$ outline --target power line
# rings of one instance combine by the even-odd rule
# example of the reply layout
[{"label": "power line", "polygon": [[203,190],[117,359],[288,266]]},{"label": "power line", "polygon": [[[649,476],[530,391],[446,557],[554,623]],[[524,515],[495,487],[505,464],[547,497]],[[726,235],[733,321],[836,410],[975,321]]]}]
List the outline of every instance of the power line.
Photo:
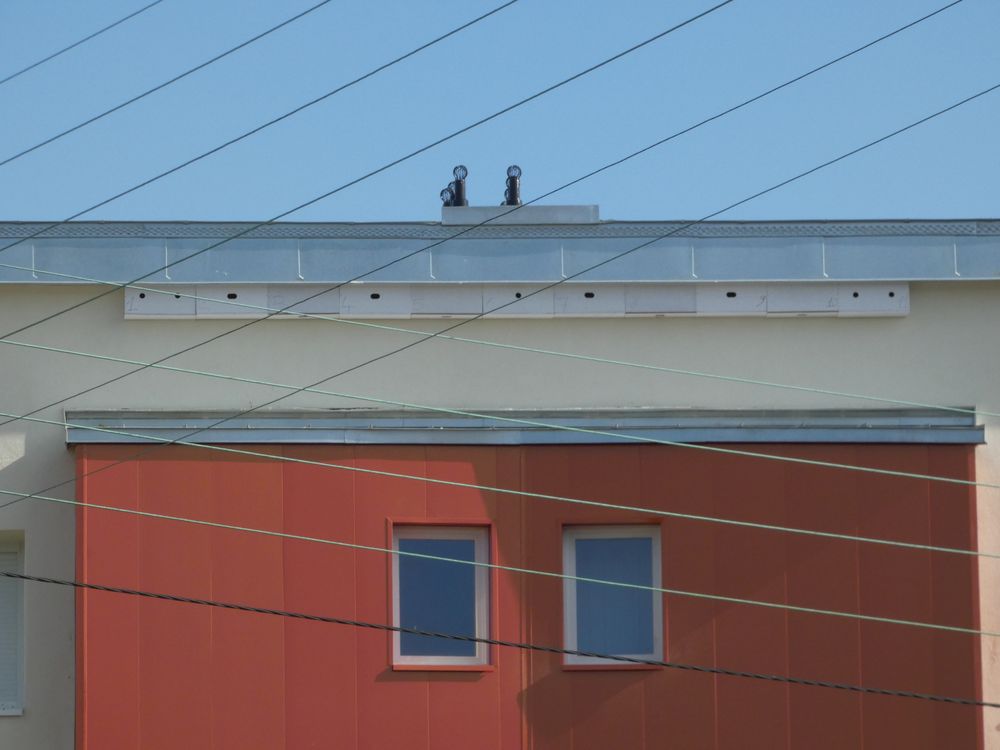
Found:
[{"label": "power line", "polygon": [[330,3],[333,0],[321,0],[320,2],[225,51],[141,93],[67,129],[19,152],[5,159],[0,162],[1,167],[58,140],[138,101],[181,80],[194,73],[261,39]]},{"label": "power line", "polygon": [[[1000,413],[974,408],[967,408],[928,403],[817,387],[782,383],[766,380],[589,355],[445,334],[439,339],[500,349],[545,355],[554,357],[672,374],[823,395],[978,416],[1000,417]],[[130,285],[130,289],[140,292],[213,303],[272,314],[266,317],[287,314],[295,317],[423,337],[434,336],[433,332],[315,313],[290,311],[307,300],[301,300],[280,309],[235,300],[211,298],[170,289]],[[2,268],[63,278],[100,285],[118,286],[117,282],[0,262]],[[31,344],[8,339],[0,339],[0,344],[31,347],[63,354],[104,359],[103,355]],[[110,357],[106,359],[158,369],[168,369],[180,372],[190,372],[184,368],[163,367],[159,364]],[[264,381],[248,381],[266,385],[270,384]],[[288,385],[271,384],[279,387],[293,387]]]},{"label": "power line", "polygon": [[[178,438],[162,438],[165,444],[171,444],[210,447],[197,442],[184,442],[191,436],[205,432],[224,422],[239,418],[298,393],[309,392],[403,408],[462,416],[480,419],[488,419],[554,430],[634,441],[639,443],[708,451],[719,454],[763,459],[820,468],[852,471],[876,475],[991,489],[1000,489],[1000,484],[960,478],[804,458],[737,449],[725,448],[720,446],[662,439],[616,431],[599,430],[569,425],[562,425],[529,419],[400,401],[343,392],[319,390],[317,385],[338,376],[333,376],[310,386],[287,386],[270,383],[261,383],[289,389],[289,393],[235,415],[227,415],[218,421]],[[138,438],[144,441],[161,439],[149,436],[90,425],[77,425],[25,415],[18,415],[0,411],[0,416],[8,418],[0,427],[21,420]],[[105,466],[110,468],[125,460]],[[150,362],[146,367],[154,367]]]},{"label": "power line", "polygon": [[[580,271],[504,304],[459,322],[431,335],[373,358],[252,408],[226,417],[211,425],[191,432],[179,439],[166,441],[168,445],[190,437],[231,419],[237,418],[280,401],[308,388],[313,388],[335,378],[391,356],[478,319],[614,261],[640,249],[709,219],[841,161],[907,131],[1000,88],[998,83],[881,137],[829,160],[696,220],[683,225],[665,234],[647,241],[597,263]],[[968,486],[981,486],[1000,487],[974,481],[905,472],[898,472],[839,464],[725,448],[714,446],[662,441],[666,444],[732,455],[769,458],[777,461],[837,468],[860,470],[894,476],[947,482]],[[254,320],[158,360],[155,364],[260,322],[260,320]],[[139,368],[91,387],[65,399],[40,407],[28,414],[33,414],[74,397],[92,391],[146,368]],[[104,296],[110,292],[106,292],[53,314],[50,318]],[[3,338],[36,325],[37,321],[7,334]],[[0,426],[29,415],[14,415]],[[109,468],[125,460],[121,460],[102,468]],[[143,454],[144,450],[136,453],[133,458]],[[305,298],[310,299],[329,290]],[[288,307],[301,304],[301,300]],[[386,265],[398,262],[399,258]]]},{"label": "power line", "polygon": [[17,77],[73,49],[140,14],[164,1],[162,0],[155,0],[150,3],[102,28],[55,52],[13,73],[0,80],[0,86]]},{"label": "power line", "polygon": [[[302,104],[205,152],[78,212],[63,220],[49,225],[0,249],[0,252],[49,231],[168,176],[298,113],[430,47],[502,10],[519,0],[511,0],[386,63],[353,80]],[[683,130],[664,138],[524,204],[528,205],[611,168],[670,141],[690,131],[727,115],[815,74],[917,25],[959,4],[964,0],[954,1],[850,51],[805,72]]]},{"label": "power line", "polygon": [[[234,235],[200,249],[177,261],[152,270],[130,281],[118,284],[118,288],[124,288],[155,274],[198,256],[221,245],[243,236],[314,204],[436,147],[585,76],[654,42],[730,4],[733,0],[724,0],[718,4],[571,76],[564,79],[432,142],[393,160],[365,174],[306,201],[269,219],[252,225]],[[9,337],[102,298],[113,292],[114,288],[51,314],[28,325],[3,334],[0,338]],[[0,253],[48,230],[44,229],[0,248]],[[399,262],[407,255],[388,264]]]},{"label": "power line", "polygon": [[[306,109],[360,82],[481,21],[513,4],[516,0],[511,0],[486,13],[354,79],[203,153],[78,212],[61,221],[52,223],[1,248],[0,252],[47,232],[142,188],[226,148]],[[946,5],[852,50],[727,109],[578,178],[523,204],[529,205],[627,161],[715,120],[725,116],[800,81],[917,25],[958,4],[964,0],[955,0]],[[523,206],[517,206],[512,210],[517,210]]]},{"label": "power line", "polygon": [[155,175],[112,196],[75,213],[67,218],[50,224],[39,230],[1,248],[0,253],[16,245],[43,234],[162,179],[210,156],[341,92],[419,53],[484,20],[519,1],[509,0],[508,1],[481,15],[448,31],[441,35],[313,99],[200,154]]},{"label": "power line", "polygon": [[[802,606],[723,595],[584,577],[561,573],[414,552],[317,537],[301,535],[159,513],[66,499],[40,496],[36,494],[32,498],[54,503],[126,514],[143,518],[176,522],[285,539],[329,545],[349,549],[459,564],[525,575],[529,575],[630,589],[681,597],[833,617],[984,637],[1000,637],[1000,632],[989,631],[927,622]],[[24,496],[27,494],[8,490],[0,490],[0,494]]]},{"label": "power line", "polygon": [[[764,97],[778,91],[845,59],[918,24],[958,4],[962,0],[957,0],[938,9],[875,39],[867,43],[818,66],[783,83],[773,87],[755,96],[686,128],[630,154],[592,171],[574,180],[564,184],[525,203],[524,205],[529,205],[589,178],[597,174],[620,164],[695,129],[759,100]],[[316,297],[339,288],[350,281],[355,281],[399,262],[416,254],[427,250],[471,231],[482,226],[493,219],[487,219],[487,220],[463,230],[449,237],[426,246],[416,251],[404,255],[394,260],[380,266],[350,280],[305,298],[281,309],[272,311],[272,313],[264,318],[264,321],[274,315],[286,312],[292,308]],[[93,297],[34,322],[3,335],[0,339],[5,339],[10,336],[22,332],[64,313],[68,312],[90,302],[94,301],[105,296],[113,290],[107,292]],[[167,356],[156,361],[158,363],[187,352],[194,348],[210,343],[223,335],[227,335],[238,331],[255,324],[261,321],[255,320],[238,326],[230,331],[214,337],[188,348]],[[265,224],[275,221],[277,219],[272,219],[268,221],[254,226],[249,229],[234,236],[225,239],[218,243],[214,243],[182,259],[175,264],[183,262],[229,241],[256,229]],[[96,283],[108,284],[114,288],[123,287],[132,285],[143,278],[158,272],[167,267],[161,267],[150,272],[139,278],[123,284],[118,284],[92,279],[85,279],[85,277],[73,277],[75,278],[82,279]],[[11,243],[0,249],[0,253],[20,243],[37,236],[60,224],[59,221]],[[534,95],[498,113],[491,115],[489,119],[524,103],[544,93],[560,86],[587,72],[579,74]],[[641,46],[650,42],[652,40],[648,40],[607,60],[587,70],[593,70]],[[653,38],[654,39],[671,32],[694,20],[700,16],[696,17],[665,31]],[[73,398],[89,391],[89,390],[67,397],[67,398],[49,405],[53,406],[66,400]],[[492,13],[494,13],[506,6],[500,6],[500,7],[466,25],[470,25]],[[433,335],[436,337],[440,337],[445,339],[458,338],[446,336],[443,331]],[[517,206],[508,211],[500,215],[504,216],[520,209],[522,206]],[[707,14],[720,7],[721,5],[706,11],[703,15]],[[279,218],[298,209],[293,209],[275,218]],[[437,142],[439,143],[456,135],[453,134]],[[75,215],[76,217],[92,209],[87,209]],[[477,125],[474,124],[458,132],[463,132],[468,129]],[[20,268],[7,264],[0,264],[12,268]],[[450,34],[465,27],[463,26],[448,33]],[[331,192],[336,192],[347,185],[338,188]],[[129,190],[138,189],[142,184]],[[56,275],[49,272],[42,272],[51,275]],[[158,178],[153,178],[145,184]],[[112,198],[105,202],[111,202]],[[480,123],[486,121],[481,119]],[[445,37],[439,37],[440,40]]]},{"label": "power line", "polygon": [[[229,447],[224,448],[178,439],[162,438],[103,427],[88,426],[35,417],[25,417],[25,421],[56,426],[65,429],[84,429],[131,438],[139,442],[149,442],[196,447],[259,458],[266,458],[280,462],[301,464],[419,482],[519,497],[561,502],[605,509],[726,525],[860,543],[869,543],[914,550],[987,558],[1000,559],[1000,553],[955,548],[807,529],[636,506],[550,494],[386,471],[369,469],[343,464],[284,456]],[[0,505],[1,510],[26,499],[31,499],[72,483],[78,478],[89,477],[133,460],[134,456],[129,459],[115,461],[32,493],[6,492],[18,498]],[[220,377],[246,382],[246,379],[227,376]],[[192,374],[209,375],[195,370]],[[169,371],[177,368],[164,367]]]},{"label": "power line", "polygon": [[[618,160],[617,161],[593,171],[588,174],[562,186],[533,200],[528,202],[529,204],[567,187],[602,171],[616,164],[619,164],[638,154],[648,150],[656,145],[664,143],[682,134],[724,115],[725,114],[748,104],[753,101],[755,101],[768,94],[769,92],[764,92],[764,93],[722,112],[701,122],[664,139],[654,144],[630,155]],[[809,172],[801,174],[782,183],[766,190],[731,206],[714,213],[709,218],[712,216],[717,215],[735,206],[753,199],[758,196],[776,189],[790,182],[805,176],[805,175],[829,165],[871,146],[906,130],[920,124],[928,119],[935,117],[966,102],[985,94],[993,89],[989,89],[965,100],[964,100],[944,110],[942,110],[922,120],[912,124],[900,130],[890,134],[874,142],[855,150],[832,161],[815,168]],[[771,89],[770,92],[776,91],[798,80],[800,80],[807,75],[827,67],[837,61],[845,58],[863,49],[867,48],[881,40],[888,38],[899,32],[933,16],[935,14],[954,6],[954,2],[947,5],[935,12],[927,15],[876,39],[861,47],[857,48],[852,52],[848,53],[837,58],[814,69],[809,73],[798,76],[785,83]],[[167,267],[164,267],[150,272],[141,277],[130,282],[123,284],[112,285],[112,290],[105,292],[64,309],[39,320],[10,332],[1,337],[0,339],[4,339],[10,336],[28,329],[62,314],[70,311],[95,300],[103,297],[110,293],[115,288],[119,286],[128,286],[143,278]],[[199,347],[205,345],[225,336],[261,322],[261,320],[253,320],[210,338],[174,353],[161,358],[152,363],[150,363],[146,366],[152,366],[163,362],[171,358],[175,357]],[[418,253],[423,252],[430,248],[473,230],[478,227],[483,225],[491,220],[488,220],[476,225],[470,227],[455,234],[450,237],[431,244],[411,253],[406,254],[390,262],[371,270],[366,273],[349,281],[354,281],[376,272],[391,265],[414,255]],[[143,370],[146,367],[141,367],[133,371],[124,374],[103,383],[94,386],[72,395],[38,408],[27,415],[34,414],[45,409],[59,404],[70,399],[83,395],[106,385],[110,384],[130,375]],[[302,300],[299,300],[286,307],[276,311],[264,317],[262,320],[268,319],[274,315],[285,312],[298,305],[328,292],[339,288],[345,284],[351,282],[345,282],[312,295]],[[225,243],[232,239],[243,235],[269,222],[264,222],[254,226],[234,236],[208,246],[188,256],[180,261],[181,262],[194,256]],[[500,308],[495,308],[495,309],[482,314],[453,326],[432,334],[428,334],[426,338],[420,340],[414,343],[419,343],[430,338],[436,338],[438,337],[451,338],[444,335],[452,329],[483,316]],[[608,259],[602,263],[582,271],[579,273],[585,273],[592,269],[609,262],[611,262],[650,243],[643,243],[645,244],[638,247],[633,248],[618,255]],[[663,238],[669,236],[700,222],[707,219],[702,219],[685,225],[659,238],[656,238],[650,242],[658,241]],[[13,243],[0,250],[0,252],[14,245],[40,233],[41,232],[36,232],[36,233]],[[501,215],[506,215],[518,209],[520,207],[515,207]],[[540,95],[545,91],[521,101],[522,103]],[[320,382],[325,382],[343,373],[339,373]],[[606,64],[608,60],[593,67],[589,70],[595,69],[601,65]],[[635,49],[643,44],[648,43],[649,40],[648,40],[630,49]],[[548,91],[563,84],[557,84],[555,86],[545,90]],[[390,352],[387,354],[381,356],[383,358],[396,352]],[[627,53],[627,51],[615,56],[618,57]],[[683,24],[676,26],[672,29],[680,28]],[[669,33],[670,29],[664,32],[660,35]],[[683,23],[690,23],[692,19],[690,19]],[[369,363],[363,363],[357,367],[363,366]],[[564,80],[563,83],[567,82],[573,78]],[[704,14],[711,12],[715,9],[711,9]],[[402,348],[404,349],[415,344],[412,344]],[[141,451],[135,455],[141,455],[142,451]],[[546,289],[544,288],[537,291],[543,291]],[[577,74],[576,78],[583,74]],[[337,190],[341,189],[345,186],[341,186],[341,188],[337,188]],[[303,388],[308,388],[312,386],[306,386]],[[513,107],[508,107],[507,110],[511,109]],[[398,349],[397,351],[402,351],[402,349]],[[616,58],[608,58],[612,60]],[[496,116],[495,114],[490,117]],[[717,8],[722,6],[716,6]],[[474,125],[468,127],[474,127]],[[563,279],[564,281],[569,279]],[[526,296],[532,296],[531,294]],[[274,221],[275,219],[269,220]],[[314,201],[319,199],[314,199]]]},{"label": "power line", "polygon": [[626,663],[649,665],[688,671],[798,685],[841,690],[860,693],[916,699],[970,706],[1000,708],[999,703],[916,692],[889,689],[772,674],[733,670],[725,668],[649,659],[570,649],[506,640],[432,631],[395,625],[252,606],[78,581],[45,577],[0,570],[0,576],[31,582],[44,583],[159,600],[298,619],[390,632],[402,633],[555,654],[604,659]]}]

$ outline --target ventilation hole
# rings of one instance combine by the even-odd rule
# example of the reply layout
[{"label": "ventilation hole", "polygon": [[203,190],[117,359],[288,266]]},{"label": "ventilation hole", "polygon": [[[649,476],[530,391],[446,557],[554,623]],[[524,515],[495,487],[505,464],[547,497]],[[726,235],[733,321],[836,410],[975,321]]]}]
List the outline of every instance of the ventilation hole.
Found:
[{"label": "ventilation hole", "polygon": [[180,299],[182,295],[176,294],[174,295],[175,299]]},{"label": "ventilation hole", "polygon": [[227,299],[233,300],[238,298],[238,294],[234,292],[229,292],[231,293],[227,293]]},{"label": "ventilation hole", "polygon": [[596,295],[592,292],[585,292],[584,297],[588,299],[593,299]]},{"label": "ventilation hole", "polygon": [[895,293],[894,291],[890,291],[888,294],[888,295],[890,298],[894,298],[895,297]]},{"label": "ventilation hole", "polygon": [[515,298],[519,299],[522,298],[522,293],[518,292],[516,293],[515,294]]},{"label": "ventilation hole", "polygon": [[373,300],[377,300],[381,297],[380,293],[371,293],[369,297]]},{"label": "ventilation hole", "polygon": [[731,291],[726,293],[727,298],[734,298],[737,296],[737,292]]},{"label": "ventilation hole", "polygon": [[855,298],[857,298],[860,296],[859,293],[860,292],[855,291],[852,296]]},{"label": "ventilation hole", "polygon": [[146,294],[143,292],[139,294],[139,298],[141,299],[145,299],[146,298]]}]

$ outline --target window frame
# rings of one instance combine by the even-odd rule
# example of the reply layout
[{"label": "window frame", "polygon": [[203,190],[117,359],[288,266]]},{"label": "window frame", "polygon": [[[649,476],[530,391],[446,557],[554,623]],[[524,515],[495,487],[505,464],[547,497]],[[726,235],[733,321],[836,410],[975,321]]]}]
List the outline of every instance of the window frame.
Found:
[{"label": "window frame", "polygon": [[[400,627],[399,584],[399,561],[404,555],[399,554],[399,539],[459,539],[474,541],[474,561],[481,564],[474,565],[475,615],[475,637],[490,638],[492,632],[493,602],[495,583],[490,566],[495,542],[490,524],[463,522],[442,522],[431,520],[412,521],[390,521],[389,529],[392,558],[390,569],[390,607],[393,627]],[[474,656],[424,655],[401,654],[401,632],[393,631],[390,641],[390,662],[394,670],[486,671],[492,669],[492,650],[490,644],[477,642]]]},{"label": "window frame", "polygon": [[[24,715],[24,667],[25,651],[24,602],[23,583],[17,579],[4,579],[15,583],[15,604],[16,610],[14,640],[16,647],[16,661],[15,694],[13,701],[0,702],[0,717]],[[0,532],[0,552],[13,552],[16,556],[14,572],[23,573],[24,569],[24,545],[23,540],[17,532],[10,534],[6,532]]]},{"label": "window frame", "polygon": [[[587,525],[565,524],[562,529],[563,552],[562,557],[564,576],[576,576],[576,541],[582,539],[650,538],[651,543],[652,588],[662,589],[662,529],[660,524],[599,524]],[[578,650],[577,605],[577,581],[572,578],[563,578],[563,638],[565,649]],[[664,601],[663,591],[649,591],[653,599],[652,616],[653,652],[644,654],[614,654],[632,658],[662,661],[664,657],[665,632],[664,623]],[[657,665],[634,664],[604,658],[565,654],[563,660],[564,667],[615,669],[656,669]]]}]

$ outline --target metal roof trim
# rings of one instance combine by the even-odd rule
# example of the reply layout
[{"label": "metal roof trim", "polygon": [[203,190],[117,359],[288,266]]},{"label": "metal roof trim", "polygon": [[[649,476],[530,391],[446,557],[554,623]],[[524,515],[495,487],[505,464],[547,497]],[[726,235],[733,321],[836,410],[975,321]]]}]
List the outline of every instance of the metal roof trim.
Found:
[{"label": "metal roof trim", "polygon": [[[658,237],[673,231],[675,237],[801,237],[820,238],[824,237],[947,236],[1000,236],[1000,219],[886,219],[879,220],[729,221],[606,221],[572,224],[485,224],[462,236],[468,238],[590,237],[595,238],[633,237]],[[53,224],[52,228],[41,233],[38,238],[176,238],[211,239],[228,237],[253,227],[257,222],[115,221],[89,222],[0,222],[0,238],[24,238]],[[455,235],[455,227],[437,222],[276,222],[258,226],[240,238],[250,239],[369,239],[441,239]]]},{"label": "metal roof trim", "polygon": [[[972,414],[934,410],[658,410],[636,409],[613,410],[491,411],[476,417],[417,411],[345,409],[341,410],[270,412],[228,420],[222,412],[66,411],[67,444],[156,443],[177,440],[196,443],[313,444],[422,444],[491,445],[568,444],[624,444],[662,440],[687,443],[808,443],[985,444],[985,431]],[[575,430],[593,430],[609,434],[599,435]]]}]

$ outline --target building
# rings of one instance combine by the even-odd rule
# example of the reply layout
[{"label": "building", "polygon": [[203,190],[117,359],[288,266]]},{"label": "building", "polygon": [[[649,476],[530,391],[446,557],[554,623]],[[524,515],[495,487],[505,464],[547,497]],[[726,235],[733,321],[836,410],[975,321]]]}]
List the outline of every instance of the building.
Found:
[{"label": "building", "polygon": [[[999,490],[1000,221],[728,222],[601,222],[596,207],[525,207],[505,217],[502,209],[446,207],[440,223],[373,224],[75,223],[59,226],[0,254],[4,415],[23,416],[0,429],[0,491],[0,564],[32,574],[382,624],[469,631],[485,638],[751,673],[1000,702],[996,639],[1000,624],[997,559],[925,547],[1000,552]],[[997,709],[442,639],[4,579],[0,584],[0,746],[21,748],[310,747],[518,748],[605,747],[1000,747]],[[353,368],[482,312],[497,312],[369,365]],[[275,532],[275,536],[98,508],[94,505]],[[45,225],[0,223],[6,245]],[[153,366],[144,366],[247,323],[245,328]],[[451,564],[419,555],[465,558],[488,566]],[[95,281],[123,284],[165,266],[124,291]],[[631,583],[611,588],[571,577]]]}]

